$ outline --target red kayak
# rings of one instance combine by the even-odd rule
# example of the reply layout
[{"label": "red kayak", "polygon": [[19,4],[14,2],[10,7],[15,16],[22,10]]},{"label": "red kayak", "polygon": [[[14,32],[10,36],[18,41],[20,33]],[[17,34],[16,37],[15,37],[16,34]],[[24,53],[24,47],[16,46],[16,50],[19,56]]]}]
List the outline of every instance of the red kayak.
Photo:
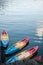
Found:
[{"label": "red kayak", "polygon": [[34,58],[34,60],[38,61],[42,59],[42,56],[37,56],[39,57]]},{"label": "red kayak", "polygon": [[2,44],[1,45],[6,48],[8,45],[9,39],[8,34],[4,29],[1,34],[1,40]]},{"label": "red kayak", "polygon": [[28,36],[27,38],[26,38],[22,40],[21,40],[14,44],[6,50],[5,54],[8,55],[9,55],[18,51],[24,48],[28,43],[30,39]]}]

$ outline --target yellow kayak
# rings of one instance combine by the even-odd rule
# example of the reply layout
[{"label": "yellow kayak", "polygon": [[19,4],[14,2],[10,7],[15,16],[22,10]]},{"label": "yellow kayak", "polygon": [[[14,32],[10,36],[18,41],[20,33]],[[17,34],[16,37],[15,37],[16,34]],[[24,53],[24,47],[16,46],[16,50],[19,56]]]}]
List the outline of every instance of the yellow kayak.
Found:
[{"label": "yellow kayak", "polygon": [[38,48],[40,47],[36,46],[34,47],[33,47],[22,52],[12,57],[7,61],[6,62],[6,63],[10,63],[14,62],[18,60],[22,60],[27,58],[31,58],[34,54],[35,56],[35,54],[38,50]]},{"label": "yellow kayak", "polygon": [[28,43],[30,39],[31,38],[26,37],[28,38],[22,39],[24,40],[19,41],[6,50],[5,53],[7,55],[9,55],[18,51],[25,47]]},{"label": "yellow kayak", "polygon": [[8,33],[4,30],[3,29],[1,36],[1,45],[6,48],[8,45],[9,40]]}]

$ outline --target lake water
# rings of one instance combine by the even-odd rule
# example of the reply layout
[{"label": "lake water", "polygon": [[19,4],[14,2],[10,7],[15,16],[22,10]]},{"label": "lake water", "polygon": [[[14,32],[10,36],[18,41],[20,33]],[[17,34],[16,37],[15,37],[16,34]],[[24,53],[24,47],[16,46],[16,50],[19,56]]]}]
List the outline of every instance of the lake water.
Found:
[{"label": "lake water", "polygon": [[30,37],[30,41],[28,46],[27,46],[22,50],[20,52],[34,46],[39,46],[39,48],[38,52],[36,56],[41,55],[43,56],[43,1],[41,0],[29,0],[31,1],[27,0],[11,0],[13,1],[9,0],[1,0],[0,9],[0,36],[2,31],[2,30],[6,30],[8,32],[10,40],[9,38],[9,47],[20,40],[26,37]]}]

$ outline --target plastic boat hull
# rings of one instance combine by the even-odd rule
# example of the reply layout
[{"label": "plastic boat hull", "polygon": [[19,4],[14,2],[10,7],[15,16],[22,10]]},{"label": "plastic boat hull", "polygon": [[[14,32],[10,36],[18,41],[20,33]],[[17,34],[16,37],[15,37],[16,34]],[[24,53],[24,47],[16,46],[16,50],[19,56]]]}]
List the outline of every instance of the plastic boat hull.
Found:
[{"label": "plastic boat hull", "polygon": [[6,50],[5,53],[7,55],[9,55],[18,51],[25,47],[28,43],[30,39],[28,38],[26,38],[16,43]]},{"label": "plastic boat hull", "polygon": [[8,45],[9,40],[8,33],[4,30],[1,35],[1,46],[6,48]]},{"label": "plastic boat hull", "polygon": [[20,53],[12,57],[7,61],[6,62],[6,63],[10,63],[14,62],[18,60],[22,60],[27,58],[31,58],[38,50],[38,48],[40,47],[37,46],[33,47]]}]

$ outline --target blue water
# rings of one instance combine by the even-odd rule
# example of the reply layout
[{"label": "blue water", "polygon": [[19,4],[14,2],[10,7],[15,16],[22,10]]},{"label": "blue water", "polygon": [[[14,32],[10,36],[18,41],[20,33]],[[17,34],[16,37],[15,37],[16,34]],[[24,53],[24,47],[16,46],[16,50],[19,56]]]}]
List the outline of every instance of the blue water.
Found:
[{"label": "blue water", "polygon": [[9,0],[10,1],[6,0],[7,1],[4,0],[2,2],[1,0],[0,9],[0,36],[2,31],[2,30],[6,30],[8,32],[9,36],[9,46],[7,47],[9,47],[18,41],[26,37],[30,37],[30,41],[28,46],[27,46],[22,50],[20,52],[31,47],[35,46],[39,46],[39,48],[38,52],[36,56],[41,55],[43,56],[43,2],[39,0],[37,1],[38,0],[34,0],[30,1],[32,0],[28,1],[30,0],[24,0],[26,1],[22,0],[21,1],[19,0],[11,0],[13,1]]}]

